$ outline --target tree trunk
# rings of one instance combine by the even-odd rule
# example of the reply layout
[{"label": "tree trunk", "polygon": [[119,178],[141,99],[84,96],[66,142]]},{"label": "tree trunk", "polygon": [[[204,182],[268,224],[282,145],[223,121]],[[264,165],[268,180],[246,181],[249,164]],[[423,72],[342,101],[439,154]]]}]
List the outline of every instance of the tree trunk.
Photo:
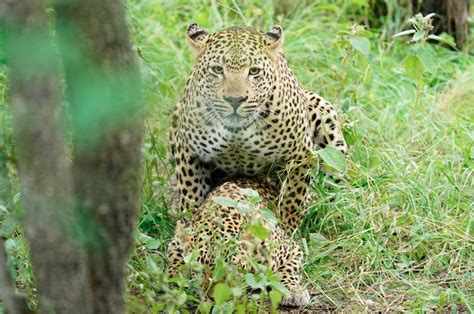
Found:
[{"label": "tree trunk", "polygon": [[437,13],[437,16],[433,18],[434,20],[434,34],[440,34],[446,32],[454,37],[457,45],[461,49],[465,43],[468,37],[468,18],[470,7],[469,0],[424,0],[420,4],[418,0],[412,0],[413,5],[415,12],[420,12],[424,15],[431,13]]},{"label": "tree trunk", "polygon": [[114,0],[82,0],[80,1],[59,1],[56,7],[59,41],[66,72],[66,79],[71,105],[72,126],[74,153],[73,168],[76,204],[85,217],[92,221],[94,232],[89,232],[89,269],[92,291],[94,296],[93,305],[95,313],[124,313],[123,293],[125,288],[124,279],[126,262],[132,245],[137,216],[140,185],[140,176],[142,119],[139,74],[134,52],[132,50],[123,2]]},{"label": "tree trunk", "polygon": [[74,313],[91,313],[91,307],[85,256],[75,236],[75,217],[71,201],[71,187],[70,168],[67,162],[65,134],[63,125],[57,65],[49,34],[45,3],[39,0],[11,0],[0,3],[0,18],[6,27],[5,36],[5,52],[8,68],[8,85],[11,98],[14,138],[17,147],[18,169],[22,191],[22,200],[25,216],[25,232],[31,247],[31,256],[36,279],[39,301],[41,312]]},{"label": "tree trunk", "polygon": [[133,241],[140,188],[140,167],[142,120],[139,73],[131,44],[122,1],[105,0],[59,1],[56,7],[59,42],[66,72],[66,82],[71,102],[72,138],[74,150],[72,168],[67,161],[67,150],[56,59],[50,40],[44,0],[4,0],[0,5],[0,16],[7,27],[5,35],[15,139],[17,147],[19,170],[26,219],[25,230],[31,245],[31,252],[40,304],[40,311],[63,313],[124,313],[123,293],[126,261]]}]

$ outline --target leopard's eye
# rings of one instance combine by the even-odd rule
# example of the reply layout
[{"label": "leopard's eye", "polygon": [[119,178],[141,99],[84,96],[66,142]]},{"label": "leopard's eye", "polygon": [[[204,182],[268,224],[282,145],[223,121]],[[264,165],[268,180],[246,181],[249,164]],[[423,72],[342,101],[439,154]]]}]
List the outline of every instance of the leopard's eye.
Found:
[{"label": "leopard's eye", "polygon": [[219,66],[212,66],[211,69],[214,73],[220,75],[224,73],[224,71],[223,67]]},{"label": "leopard's eye", "polygon": [[255,76],[256,75],[260,73],[260,68],[253,67],[249,69],[249,75]]}]

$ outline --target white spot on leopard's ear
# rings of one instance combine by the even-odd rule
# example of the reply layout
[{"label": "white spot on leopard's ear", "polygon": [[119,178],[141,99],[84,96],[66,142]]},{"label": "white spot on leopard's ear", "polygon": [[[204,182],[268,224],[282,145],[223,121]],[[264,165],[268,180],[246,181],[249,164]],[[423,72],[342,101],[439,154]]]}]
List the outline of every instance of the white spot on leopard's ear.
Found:
[{"label": "white spot on leopard's ear", "polygon": [[187,37],[188,41],[193,49],[196,56],[199,56],[206,44],[209,37],[209,34],[195,22],[188,27],[187,33]]},{"label": "white spot on leopard's ear", "polygon": [[266,43],[269,48],[273,50],[278,50],[282,49],[284,36],[282,27],[275,25],[269,31],[265,33]]}]

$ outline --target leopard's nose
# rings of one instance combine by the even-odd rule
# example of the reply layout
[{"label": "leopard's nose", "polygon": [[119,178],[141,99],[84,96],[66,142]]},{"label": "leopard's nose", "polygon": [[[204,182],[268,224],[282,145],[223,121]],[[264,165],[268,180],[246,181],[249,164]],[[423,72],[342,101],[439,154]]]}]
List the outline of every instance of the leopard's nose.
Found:
[{"label": "leopard's nose", "polygon": [[233,107],[234,111],[238,110],[237,109],[242,103],[248,99],[248,96],[244,97],[241,96],[237,97],[228,96],[224,96],[223,99]]}]

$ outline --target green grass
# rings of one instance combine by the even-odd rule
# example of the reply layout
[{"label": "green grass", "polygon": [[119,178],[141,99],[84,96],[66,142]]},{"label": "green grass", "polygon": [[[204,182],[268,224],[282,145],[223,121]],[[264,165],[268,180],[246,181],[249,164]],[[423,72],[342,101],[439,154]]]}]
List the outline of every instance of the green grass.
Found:
[{"label": "green grass", "polygon": [[[155,296],[163,290],[163,278],[157,274],[164,268],[164,249],[172,235],[177,214],[173,205],[173,193],[168,186],[172,171],[166,160],[166,133],[169,123],[169,112],[181,96],[186,78],[194,62],[186,43],[185,30],[194,21],[211,31],[233,25],[248,25],[265,30],[278,23],[285,30],[285,53],[294,72],[305,87],[321,94],[335,104],[346,122],[345,129],[351,148],[347,181],[328,190],[315,185],[316,196],[302,227],[302,245],[306,252],[304,281],[315,295],[314,309],[331,309],[414,311],[421,312],[429,310],[474,311],[474,185],[473,181],[474,63],[472,56],[473,44],[460,53],[437,46],[409,46],[404,38],[392,40],[389,35],[404,28],[400,23],[388,22],[380,29],[371,29],[367,32],[350,26],[364,21],[365,8],[357,4],[362,1],[338,1],[338,6],[330,6],[335,1],[302,1],[292,6],[287,1],[237,1],[206,2],[131,0],[128,4],[133,36],[140,53],[147,113],[144,152],[144,170],[143,203],[137,235],[137,243],[128,266],[129,311],[140,312],[153,307]],[[417,54],[424,49],[435,55],[434,60],[418,80],[405,73],[404,60],[408,55]],[[370,37],[370,54],[366,57],[349,46],[350,37]],[[9,252],[20,263],[25,263],[25,249]],[[18,276],[18,283],[31,287],[30,273]],[[0,80],[0,96],[5,92]],[[397,15],[396,21],[404,21]]]}]

